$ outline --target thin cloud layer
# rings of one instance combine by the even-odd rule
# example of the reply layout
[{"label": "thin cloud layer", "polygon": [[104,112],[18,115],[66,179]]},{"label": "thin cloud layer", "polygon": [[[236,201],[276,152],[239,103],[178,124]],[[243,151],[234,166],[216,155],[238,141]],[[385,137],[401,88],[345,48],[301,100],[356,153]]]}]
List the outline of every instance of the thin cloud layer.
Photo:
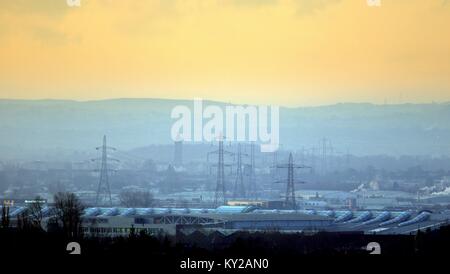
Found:
[{"label": "thin cloud layer", "polygon": [[383,1],[380,8],[370,8],[365,1],[325,0],[210,1],[202,0],[182,1],[178,0],[124,1],[105,0],[93,1],[81,0],[81,7],[69,8],[63,0],[28,1],[24,0],[0,1],[0,98],[43,98],[88,99],[123,97],[203,98],[226,101],[292,104],[317,104],[344,101],[366,101],[375,102],[394,101],[398,98],[413,102],[450,100],[450,39],[446,26],[450,25],[449,7],[440,0]]}]

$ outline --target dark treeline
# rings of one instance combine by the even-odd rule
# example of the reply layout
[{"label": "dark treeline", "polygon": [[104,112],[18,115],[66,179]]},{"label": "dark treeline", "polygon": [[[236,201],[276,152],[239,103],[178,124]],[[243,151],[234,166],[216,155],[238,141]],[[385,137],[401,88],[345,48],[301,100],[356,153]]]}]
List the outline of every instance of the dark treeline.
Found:
[{"label": "dark treeline", "polygon": [[420,232],[416,235],[366,235],[358,233],[333,233],[323,232],[312,235],[269,232],[250,233],[246,232],[238,232],[225,236],[217,232],[207,235],[197,232],[187,235],[180,233],[176,237],[172,237],[160,235],[152,236],[145,233],[136,233],[132,231],[128,237],[88,237],[81,235],[72,238],[61,230],[56,230],[49,232],[31,227],[22,229],[12,228],[0,228],[0,236],[1,252],[24,256],[36,254],[47,255],[64,255],[70,252],[65,250],[68,242],[75,241],[81,244],[83,256],[111,255],[167,257],[171,259],[186,257],[216,256],[221,257],[261,257],[265,258],[312,255],[340,255],[363,256],[369,253],[364,249],[369,242],[378,242],[382,249],[382,255],[393,256],[441,255],[446,254],[446,250],[450,243],[450,226],[446,226],[436,230]]},{"label": "dark treeline", "polygon": [[[215,232],[207,236],[200,233],[185,235],[180,234],[176,237],[152,236],[142,233],[138,234],[132,233],[127,237],[106,238],[86,237],[79,235],[75,238],[71,238],[61,231],[46,232],[42,230],[30,229],[21,230],[13,229],[0,229],[0,256],[5,263],[12,257],[23,261],[39,259],[43,267],[57,262],[84,271],[87,266],[79,262],[89,261],[92,273],[97,268],[104,273],[119,266],[139,270],[144,273],[179,272],[187,272],[179,266],[188,259],[193,260],[212,260],[223,265],[224,259],[266,259],[270,262],[269,269],[228,269],[229,273],[239,272],[278,273],[282,270],[288,271],[280,273],[304,273],[298,269],[335,270],[359,271],[367,269],[381,271],[388,269],[413,269],[417,265],[428,265],[428,261],[438,262],[448,254],[447,249],[450,243],[450,225],[435,231],[422,232],[417,235],[377,235],[326,233],[312,235],[272,233],[254,233],[238,232],[226,237]],[[372,240],[381,244],[381,255],[369,255],[365,248]],[[70,255],[66,249],[67,243],[77,241],[81,247],[81,255]],[[224,269],[216,268],[211,272],[222,272]],[[190,269],[190,273],[198,273],[200,270]],[[208,272],[203,269],[199,272]]]}]

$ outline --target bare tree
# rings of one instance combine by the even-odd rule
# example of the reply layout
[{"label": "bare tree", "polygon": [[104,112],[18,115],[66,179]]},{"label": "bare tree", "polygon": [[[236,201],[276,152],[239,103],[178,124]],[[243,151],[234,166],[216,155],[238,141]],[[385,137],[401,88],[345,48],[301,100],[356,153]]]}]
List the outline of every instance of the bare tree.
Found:
[{"label": "bare tree", "polygon": [[9,206],[3,205],[2,208],[2,212],[1,227],[4,228],[8,228],[10,223],[9,212]]},{"label": "bare tree", "polygon": [[82,229],[82,220],[81,216],[83,212],[84,207],[80,201],[75,194],[66,192],[64,193],[59,193],[55,194],[54,198],[55,208],[55,223],[62,228],[67,237],[72,238],[77,238],[81,235]]},{"label": "bare tree", "polygon": [[126,207],[149,207],[153,205],[154,199],[152,193],[148,191],[136,190],[132,189],[128,189],[123,191],[119,194],[119,198],[120,200],[122,205]]},{"label": "bare tree", "polygon": [[17,223],[16,225],[17,229],[22,230],[28,230],[32,227],[31,226],[28,216],[29,218],[27,211],[25,211],[21,213],[17,216]]},{"label": "bare tree", "polygon": [[42,209],[43,211],[42,201],[41,197],[37,196],[32,202],[28,204],[26,212],[30,215],[29,216],[32,226],[39,229],[43,228],[42,227],[43,214]]}]

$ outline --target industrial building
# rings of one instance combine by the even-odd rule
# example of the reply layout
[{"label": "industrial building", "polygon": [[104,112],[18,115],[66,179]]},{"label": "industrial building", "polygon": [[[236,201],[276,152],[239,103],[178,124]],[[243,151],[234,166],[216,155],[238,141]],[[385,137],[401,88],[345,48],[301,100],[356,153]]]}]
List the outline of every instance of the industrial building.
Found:
[{"label": "industrial building", "polygon": [[[85,234],[89,236],[128,236],[133,230],[136,234],[143,230],[152,235],[175,235],[179,232],[206,231],[220,231],[224,232],[245,231],[257,231],[304,232],[313,233],[321,231],[338,232],[359,232],[369,234],[414,234],[419,230],[440,228],[440,226],[449,224],[450,216],[450,211],[436,212],[408,210],[402,211],[362,211],[340,210],[275,210],[263,209],[253,206],[222,206],[213,209],[175,208],[108,208],[92,207],[85,210],[83,216],[83,229]],[[12,220],[25,211],[25,207],[11,207],[10,216]],[[47,220],[51,217],[51,210],[45,206],[43,213]]]}]

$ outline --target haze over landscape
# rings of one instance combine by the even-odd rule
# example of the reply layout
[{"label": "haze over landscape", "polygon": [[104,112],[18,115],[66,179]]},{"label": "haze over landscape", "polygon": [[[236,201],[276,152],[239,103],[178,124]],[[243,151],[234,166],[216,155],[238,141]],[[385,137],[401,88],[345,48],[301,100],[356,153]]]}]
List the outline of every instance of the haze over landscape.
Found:
[{"label": "haze over landscape", "polygon": [[[429,270],[443,262],[436,255],[449,255],[450,231],[450,0],[4,0],[0,1],[0,258],[9,263],[9,255],[28,263],[27,257],[45,256],[34,269],[55,270],[54,263],[69,253],[95,258],[121,258],[117,260],[100,260],[101,273],[109,273],[104,268],[123,261],[130,273],[133,266],[153,272],[160,266],[164,273],[192,270],[210,272],[231,270],[284,273],[284,266],[297,272],[308,264],[318,273],[324,265],[333,268],[329,273],[340,272],[332,257],[342,265],[345,273],[379,267],[382,274],[397,266],[405,274],[411,262],[422,262],[425,254],[433,261],[425,266]],[[370,254],[385,254],[391,265],[383,266],[379,260],[364,261]],[[85,266],[80,273],[95,271]]]},{"label": "haze over landscape", "polygon": [[[171,109],[178,104],[192,107],[193,101],[154,99],[117,99],[111,100],[80,102],[74,101],[42,100],[38,101],[8,100],[0,100],[0,134],[2,142],[0,149],[2,159],[25,159],[35,157],[39,159],[46,157],[57,159],[63,154],[70,155],[75,151],[88,153],[98,146],[104,134],[108,135],[110,144],[122,150],[130,150],[135,148],[161,144],[172,144],[170,129],[175,120],[170,118]],[[450,114],[450,103],[434,104],[416,104],[384,105],[343,103],[328,106],[288,108],[283,106],[280,110],[280,141],[282,148],[298,150],[320,145],[320,140],[324,137],[330,139],[340,154],[351,153],[357,155],[378,155],[385,154],[393,156],[406,155],[427,155],[431,156],[450,155],[450,125],[448,121]],[[224,105],[224,103],[208,101],[204,104]]]}]

